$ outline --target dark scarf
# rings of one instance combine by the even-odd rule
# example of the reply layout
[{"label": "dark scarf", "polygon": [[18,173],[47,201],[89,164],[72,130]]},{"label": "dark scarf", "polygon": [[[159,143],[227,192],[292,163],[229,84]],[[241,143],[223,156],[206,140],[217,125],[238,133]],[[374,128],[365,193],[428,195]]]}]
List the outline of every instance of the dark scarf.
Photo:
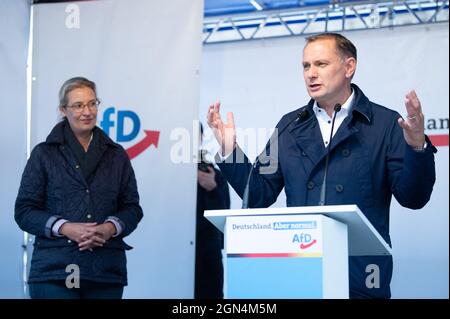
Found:
[{"label": "dark scarf", "polygon": [[100,143],[99,132],[96,126],[93,130],[93,136],[88,148],[87,152],[85,152],[83,147],[74,134],[69,124],[66,119],[66,125],[64,125],[64,138],[67,144],[75,157],[76,161],[80,167],[83,175],[87,183],[90,184],[94,176],[95,170],[103,154],[102,148],[100,147]]}]

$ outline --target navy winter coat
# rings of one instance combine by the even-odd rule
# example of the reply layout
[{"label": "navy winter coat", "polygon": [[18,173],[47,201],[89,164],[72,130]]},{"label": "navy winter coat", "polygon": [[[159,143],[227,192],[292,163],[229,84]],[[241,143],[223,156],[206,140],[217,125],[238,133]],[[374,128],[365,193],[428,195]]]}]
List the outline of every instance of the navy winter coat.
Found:
[{"label": "navy winter coat", "polygon": [[[402,130],[396,120],[401,116],[396,112],[371,102],[356,85],[351,85],[356,94],[352,110],[339,128],[332,141],[327,179],[326,204],[335,205],[356,204],[385,240],[391,245],[389,233],[389,212],[392,194],[401,205],[413,209],[420,209],[429,201],[435,179],[434,153],[436,149],[427,137],[428,148],[422,153],[416,152],[405,143]],[[321,185],[323,180],[326,153],[319,125],[313,111],[314,100],[310,100],[309,105],[285,115],[276,126],[280,130],[287,126],[286,130],[278,137],[278,153],[269,156],[271,163],[277,163],[272,174],[260,174],[257,169],[253,170],[250,185],[249,207],[268,207],[273,204],[284,186],[287,199],[287,206],[315,206],[319,203]],[[390,298],[389,286],[392,274],[392,256],[349,257],[350,298],[365,297]],[[238,194],[242,197],[251,165],[242,150],[236,148],[233,154],[223,163],[219,164],[221,171]],[[367,288],[365,282],[368,275],[365,270],[368,264],[377,264],[380,270],[380,288]],[[293,121],[301,111],[306,109],[309,116],[298,121]],[[235,163],[234,159],[244,159],[239,163]],[[278,162],[274,161],[273,156],[278,156]]]},{"label": "navy winter coat", "polygon": [[[103,153],[90,184],[87,183],[75,158],[65,141],[63,131],[67,121],[62,121],[55,126],[45,141],[34,148],[24,170],[15,206],[15,219],[21,229],[36,236],[29,277],[29,282],[35,282],[53,280],[65,280],[68,274],[65,267],[71,263],[80,266],[80,280],[89,280],[98,282],[127,284],[127,278],[125,250],[132,249],[122,240],[136,228],[143,215],[139,202],[139,197],[134,172],[126,153],[122,147],[114,142],[98,127],[100,148]],[[118,237],[113,237],[102,247],[96,248],[91,251],[79,251],[78,244],[65,237],[53,237],[50,229],[55,221],[62,218],[72,222],[92,222],[103,223],[109,215],[117,217],[123,227],[123,231]]]}]

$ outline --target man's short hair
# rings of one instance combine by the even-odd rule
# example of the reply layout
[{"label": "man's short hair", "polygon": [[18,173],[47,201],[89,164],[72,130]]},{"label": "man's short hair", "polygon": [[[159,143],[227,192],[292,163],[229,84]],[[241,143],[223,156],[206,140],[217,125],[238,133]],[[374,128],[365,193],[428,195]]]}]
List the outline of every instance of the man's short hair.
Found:
[{"label": "man's short hair", "polygon": [[306,46],[310,43],[318,40],[327,39],[335,39],[336,48],[338,52],[342,57],[346,58],[353,57],[357,61],[357,50],[353,43],[345,37],[340,34],[336,33],[327,32],[325,33],[318,34],[306,38]]}]

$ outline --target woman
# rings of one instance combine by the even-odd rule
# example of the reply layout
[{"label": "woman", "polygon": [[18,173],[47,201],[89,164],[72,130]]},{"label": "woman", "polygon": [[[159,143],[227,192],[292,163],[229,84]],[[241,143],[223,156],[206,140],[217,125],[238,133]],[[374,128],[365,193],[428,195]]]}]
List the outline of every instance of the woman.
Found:
[{"label": "woman", "polygon": [[121,298],[127,279],[125,250],[132,249],[122,240],[136,228],[143,215],[139,202],[139,198],[134,172],[126,153],[122,147],[111,140],[96,124],[99,101],[97,97],[95,83],[85,78],[77,77],[67,80],[62,86],[59,93],[59,109],[64,119],[55,126],[45,141],[34,148],[24,170],[15,206],[15,219],[21,229],[36,236],[28,283],[31,298]]}]

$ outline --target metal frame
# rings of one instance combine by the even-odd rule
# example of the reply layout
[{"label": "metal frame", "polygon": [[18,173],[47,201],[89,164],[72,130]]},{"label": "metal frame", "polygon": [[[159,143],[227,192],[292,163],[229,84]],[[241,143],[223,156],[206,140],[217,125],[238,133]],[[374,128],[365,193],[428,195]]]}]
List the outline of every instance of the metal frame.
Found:
[{"label": "metal frame", "polygon": [[295,9],[281,10],[271,10],[217,17],[205,18],[203,26],[203,44],[250,40],[268,38],[303,35],[322,32],[340,32],[354,30],[388,28],[409,25],[441,23],[449,21],[449,0],[408,0],[341,2],[337,0],[331,4],[313,7],[299,7]]}]

